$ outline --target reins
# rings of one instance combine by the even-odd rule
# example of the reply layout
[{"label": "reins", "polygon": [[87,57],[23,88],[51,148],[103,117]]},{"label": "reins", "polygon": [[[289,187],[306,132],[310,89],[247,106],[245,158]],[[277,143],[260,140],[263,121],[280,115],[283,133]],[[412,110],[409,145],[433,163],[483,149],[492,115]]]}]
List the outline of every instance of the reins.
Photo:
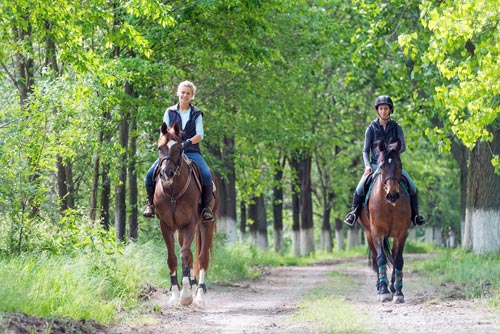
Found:
[{"label": "reins", "polygon": [[[172,190],[170,194],[165,190],[166,186],[165,185],[162,171],[160,171],[161,189],[163,194],[168,198],[169,198],[172,204],[172,213],[175,218],[174,212],[175,213],[177,199],[183,196],[187,190],[190,184],[193,172],[192,166],[188,163],[188,176],[183,188],[178,194],[174,195],[175,178],[180,175],[180,173],[183,163],[183,159],[181,156],[181,160],[174,173],[173,180],[172,184],[168,187]],[[169,156],[160,159],[160,167],[164,161],[170,160]]]}]

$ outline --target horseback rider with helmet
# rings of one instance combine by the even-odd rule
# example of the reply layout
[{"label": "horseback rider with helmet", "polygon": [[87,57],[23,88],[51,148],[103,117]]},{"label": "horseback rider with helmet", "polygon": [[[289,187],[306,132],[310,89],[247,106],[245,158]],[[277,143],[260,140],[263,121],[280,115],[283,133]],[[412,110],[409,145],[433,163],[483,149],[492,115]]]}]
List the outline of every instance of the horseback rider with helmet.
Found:
[{"label": "horseback rider with helmet", "polygon": [[[356,222],[363,204],[365,195],[364,191],[366,180],[371,173],[375,172],[373,176],[378,175],[377,162],[379,155],[377,148],[379,141],[384,141],[388,143],[392,143],[399,138],[401,142],[401,148],[400,153],[404,152],[406,148],[403,131],[400,125],[390,117],[394,110],[394,105],[392,99],[388,96],[384,95],[377,98],[374,105],[378,116],[368,127],[365,132],[365,138],[363,152],[363,158],[365,166],[365,171],[359,183],[354,192],[352,207],[352,211],[346,215],[344,222],[351,226]],[[422,225],[426,223],[425,218],[419,214],[417,189],[415,184],[407,172],[403,168],[402,172],[403,176],[407,181],[409,186],[412,224],[417,225]]]}]

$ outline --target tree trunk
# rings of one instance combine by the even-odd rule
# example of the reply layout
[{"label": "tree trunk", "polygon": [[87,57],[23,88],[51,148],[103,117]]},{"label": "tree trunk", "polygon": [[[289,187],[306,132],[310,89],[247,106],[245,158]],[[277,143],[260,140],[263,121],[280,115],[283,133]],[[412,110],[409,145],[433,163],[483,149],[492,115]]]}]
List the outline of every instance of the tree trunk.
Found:
[{"label": "tree trunk", "polygon": [[[110,168],[109,160],[105,160],[102,164],[102,170],[101,179],[102,187],[100,205],[101,205],[100,214],[101,224],[105,230],[109,230],[110,222],[110,211],[111,183],[111,179],[109,174]],[[111,131],[108,128],[106,123],[111,120],[111,115],[108,111],[104,111],[102,124],[103,130],[102,129],[100,140],[101,140],[100,145],[103,147],[110,142],[112,135]]]},{"label": "tree trunk", "polygon": [[62,157],[58,155],[57,160],[57,182],[58,192],[60,204],[60,209],[61,213],[62,213],[68,209],[67,203],[65,197],[67,196],[68,192],[66,185],[66,175]]},{"label": "tree trunk", "polygon": [[253,203],[249,205],[248,215],[250,220],[253,222],[249,226],[251,241],[255,243],[259,248],[263,249],[267,249],[269,245],[267,235],[267,216],[264,199],[263,195],[253,197]]},{"label": "tree trunk", "polygon": [[137,175],[136,164],[137,142],[137,121],[136,117],[132,117],[130,127],[130,155],[128,169],[129,193],[129,237],[131,241],[137,241],[138,235],[138,188]]},{"label": "tree trunk", "polygon": [[335,236],[337,248],[337,250],[344,250],[345,248],[345,243],[343,231],[343,224],[342,220],[337,218],[335,221]]},{"label": "tree trunk", "polygon": [[500,175],[495,174],[491,161],[493,156],[500,154],[500,130],[496,130],[492,143],[477,142],[475,147],[470,153],[469,170],[468,174],[466,212],[465,231],[472,231],[472,249],[474,253],[479,254],[493,253],[500,251]]},{"label": "tree trunk", "polygon": [[91,221],[95,221],[97,212],[97,205],[98,205],[97,201],[99,181],[99,168],[100,162],[99,157],[100,156],[96,155],[93,160],[92,184],[91,188],[90,207],[90,211],[89,216],[91,220]]},{"label": "tree trunk", "polygon": [[212,154],[219,158],[223,163],[225,174],[224,178],[218,174],[220,197],[220,203],[218,211],[218,224],[219,231],[224,232],[229,242],[237,242],[237,228],[236,224],[237,219],[236,200],[236,174],[234,162],[234,138],[224,137],[224,145],[221,149],[217,149],[207,146]]},{"label": "tree trunk", "polygon": [[322,222],[321,233],[321,250],[330,253],[333,251],[332,234],[330,220],[331,209],[329,205],[324,207]]},{"label": "tree trunk", "polygon": [[282,182],[283,176],[284,158],[283,163],[276,170],[275,174],[274,179],[276,186],[273,187],[273,219],[274,241],[274,249],[276,253],[284,254],[283,226],[283,193]]},{"label": "tree trunk", "polygon": [[[460,199],[461,221],[461,235],[462,245],[463,249],[468,250],[472,250],[472,234],[470,230],[466,230],[466,224],[465,226],[466,216],[467,182],[468,169],[467,164],[469,160],[469,152],[465,146],[461,143],[453,139],[451,147],[451,151],[454,158],[457,162],[460,172]],[[467,226],[468,229],[471,226]]]},{"label": "tree trunk", "polygon": [[[119,129],[119,142],[121,149],[120,157],[119,157],[117,169],[118,182],[115,186],[115,226],[117,239],[121,241],[125,241],[126,225],[126,195],[127,173],[127,161],[128,131],[129,133],[128,120],[129,116],[126,110],[129,106],[122,105],[122,111],[123,113],[120,120]],[[132,95],[133,89],[130,83],[126,83],[124,89],[126,95]]]},{"label": "tree trunk", "polygon": [[[301,252],[300,251],[300,192],[299,187],[296,180],[292,178],[291,188],[292,198],[292,256],[300,256]],[[288,160],[291,168],[296,174],[299,168],[299,163],[296,159],[292,158]]]},{"label": "tree trunk", "polygon": [[311,171],[312,157],[307,154],[300,162],[299,178],[301,186],[300,191],[300,216],[301,220],[300,231],[300,251],[302,256],[307,256],[314,252],[314,243],[313,216],[311,182]]},{"label": "tree trunk", "polygon": [[245,240],[246,238],[246,234],[247,216],[247,210],[246,205],[244,201],[240,201],[240,232],[241,240]]}]

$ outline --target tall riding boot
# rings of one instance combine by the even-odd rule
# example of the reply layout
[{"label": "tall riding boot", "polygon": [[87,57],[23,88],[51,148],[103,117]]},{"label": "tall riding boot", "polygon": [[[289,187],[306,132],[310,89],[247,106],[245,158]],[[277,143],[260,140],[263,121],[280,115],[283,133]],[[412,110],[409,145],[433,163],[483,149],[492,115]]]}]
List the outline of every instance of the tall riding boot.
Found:
[{"label": "tall riding boot", "polygon": [[355,191],[352,204],[352,211],[348,213],[344,220],[344,222],[350,226],[353,226],[356,222],[359,215],[359,212],[362,206],[362,201],[363,203],[364,198],[363,196],[359,196]]},{"label": "tall riding boot", "polygon": [[153,217],[155,213],[154,210],[153,202],[154,192],[154,186],[148,186],[147,184],[146,188],[148,200],[147,198],[147,204],[145,209],[143,213],[143,216],[149,218]]},{"label": "tall riding boot", "polygon": [[416,193],[410,196],[411,214],[412,219],[412,223],[417,226],[417,225],[420,226],[425,224],[426,222],[425,218],[421,215],[419,213],[419,208],[417,191]]},{"label": "tall riding boot", "polygon": [[202,210],[201,214],[203,222],[204,221],[210,221],[214,219],[213,214],[211,207],[211,204],[213,196],[212,191],[213,193],[213,187],[211,186],[203,186],[202,189]]}]

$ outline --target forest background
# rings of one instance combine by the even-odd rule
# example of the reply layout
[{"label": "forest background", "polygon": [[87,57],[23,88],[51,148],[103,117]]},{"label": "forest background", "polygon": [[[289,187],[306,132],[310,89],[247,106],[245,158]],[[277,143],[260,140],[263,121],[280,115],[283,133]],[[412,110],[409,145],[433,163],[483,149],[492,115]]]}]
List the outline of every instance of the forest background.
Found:
[{"label": "forest background", "polygon": [[194,103],[204,111],[205,138],[202,149],[209,166],[219,175],[222,198],[219,222],[228,230],[239,228],[239,239],[250,238],[264,248],[270,235],[275,250],[305,256],[319,249],[332,251],[334,230],[340,244],[347,231],[342,222],[363,169],[361,154],[365,128],[376,116],[372,103],[377,95],[390,95],[396,104],[393,118],[403,126],[408,146],[402,161],[420,190],[420,210],[434,228],[457,231],[462,247],[480,254],[500,251],[500,121],[499,9],[494,1],[326,1],[190,0],[186,1],[114,0],[19,0],[0,3],[0,166],[0,252],[4,257],[27,253],[62,253],[79,246],[115,239],[126,242],[139,240],[142,232],[158,230],[158,225],[139,216],[146,199],[143,177],[157,156],[156,141],[165,108],[177,102],[175,94],[178,82],[189,79],[199,87]]}]

